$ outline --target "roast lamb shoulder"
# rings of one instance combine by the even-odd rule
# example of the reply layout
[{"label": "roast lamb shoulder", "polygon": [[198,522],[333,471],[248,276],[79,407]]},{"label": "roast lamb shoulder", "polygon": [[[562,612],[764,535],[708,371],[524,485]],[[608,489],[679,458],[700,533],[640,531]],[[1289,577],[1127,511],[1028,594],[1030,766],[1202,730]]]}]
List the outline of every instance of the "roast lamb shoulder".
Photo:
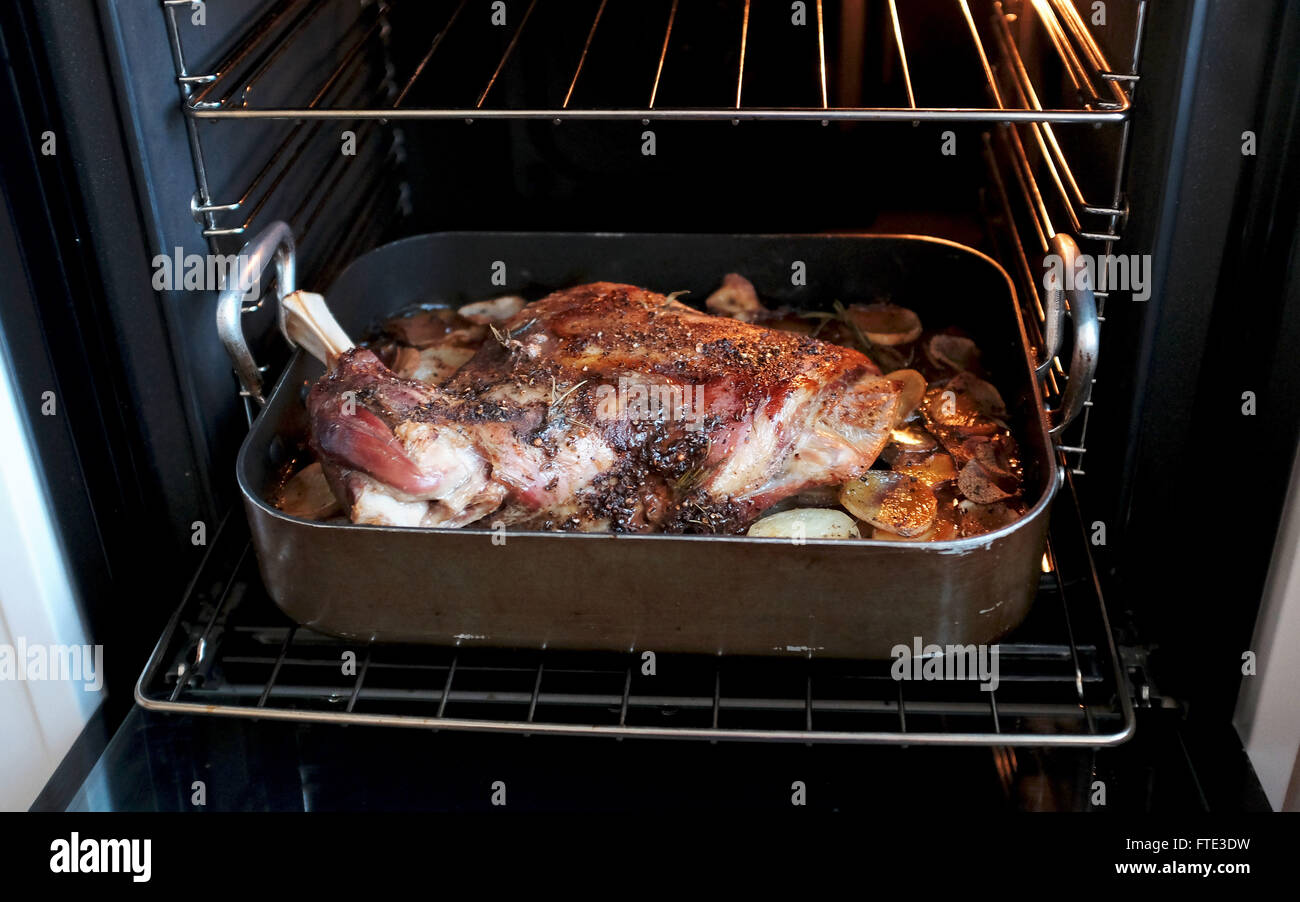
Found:
[{"label": "roast lamb shoulder", "polygon": [[672,298],[627,284],[593,283],[555,292],[491,326],[489,338],[441,385],[398,377],[368,348],[335,349],[326,375],[311,390],[308,400],[310,442],[332,487],[353,522],[400,526],[447,527],[502,524],[519,529],[590,531],[740,533],[767,507],[809,488],[843,484],[868,470],[887,442],[899,411],[899,387],[856,350],[696,310]]}]

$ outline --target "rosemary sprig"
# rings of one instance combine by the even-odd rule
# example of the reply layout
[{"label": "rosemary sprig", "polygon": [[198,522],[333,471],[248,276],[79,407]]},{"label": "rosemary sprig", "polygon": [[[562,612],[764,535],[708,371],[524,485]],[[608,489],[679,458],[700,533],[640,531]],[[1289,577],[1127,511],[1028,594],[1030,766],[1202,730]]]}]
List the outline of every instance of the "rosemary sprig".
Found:
[{"label": "rosemary sprig", "polygon": [[692,467],[681,474],[676,481],[676,488],[678,492],[684,494],[693,491],[702,481],[705,475],[705,470],[701,467]]},{"label": "rosemary sprig", "polygon": [[515,337],[525,331],[538,321],[535,316],[534,318],[513,331],[500,329],[494,324],[489,324],[490,331],[495,339],[505,348],[509,350],[512,342],[515,344],[520,344]]},{"label": "rosemary sprig", "polygon": [[692,293],[688,290],[679,290],[668,293],[664,302],[659,305],[659,309],[665,307],[676,300],[680,297]]},{"label": "rosemary sprig", "polygon": [[551,378],[552,385],[551,390],[551,395],[552,399],[549,405],[553,408],[557,406],[566,398],[580,387],[586,384],[587,380],[584,380],[574,385],[557,397],[556,392],[558,387],[554,375]]},{"label": "rosemary sprig", "polygon": [[838,299],[833,301],[833,308],[835,309],[837,318],[842,322],[849,326],[856,340],[865,354],[874,346],[862,332],[855,320],[849,315],[848,311]]}]

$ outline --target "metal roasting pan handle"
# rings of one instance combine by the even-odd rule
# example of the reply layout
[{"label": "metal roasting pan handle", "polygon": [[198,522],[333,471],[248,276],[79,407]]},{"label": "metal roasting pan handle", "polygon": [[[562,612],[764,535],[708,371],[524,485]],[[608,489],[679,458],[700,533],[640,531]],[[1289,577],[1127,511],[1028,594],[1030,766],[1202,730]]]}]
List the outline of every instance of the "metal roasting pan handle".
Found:
[{"label": "metal roasting pan handle", "polygon": [[1047,292],[1045,341],[1047,345],[1047,356],[1039,371],[1040,376],[1059,350],[1066,319],[1066,298],[1069,304],[1069,316],[1073,325],[1073,346],[1066,385],[1059,407],[1047,407],[1049,430],[1055,436],[1067,427],[1084,408],[1090,393],[1098,355],[1099,323],[1092,285],[1086,266],[1073,239],[1068,234],[1058,233],[1050,238],[1051,253],[1061,260],[1060,272],[1068,277],[1067,284],[1050,287]]},{"label": "metal roasting pan handle", "polygon": [[242,264],[236,284],[226,286],[218,297],[216,316],[218,334],[232,360],[241,388],[241,394],[251,397],[260,405],[265,405],[262,374],[252,355],[242,329],[241,316],[261,308],[266,299],[259,296],[255,303],[246,304],[249,285],[261,285],[269,262],[274,266],[277,300],[296,291],[295,244],[290,226],[280,220],[267,226],[259,235],[244,245],[239,254]]},{"label": "metal roasting pan handle", "polygon": [[[1045,379],[1048,371],[1059,353],[1067,323],[1067,309],[1064,286],[1052,279],[1046,287],[1043,307],[1045,319],[1043,331],[1043,344],[1036,366],[1036,375],[1041,379]],[[1061,256],[1060,248],[1053,248],[1051,253]]]}]

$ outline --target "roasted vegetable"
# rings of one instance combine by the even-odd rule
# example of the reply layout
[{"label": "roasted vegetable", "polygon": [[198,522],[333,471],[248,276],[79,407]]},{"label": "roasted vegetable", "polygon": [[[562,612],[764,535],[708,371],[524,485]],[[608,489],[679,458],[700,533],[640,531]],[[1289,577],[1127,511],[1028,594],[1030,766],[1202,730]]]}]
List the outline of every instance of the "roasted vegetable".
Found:
[{"label": "roasted vegetable", "polygon": [[797,508],[766,516],[755,522],[746,534],[753,537],[774,537],[795,539],[836,539],[859,538],[860,532],[854,519],[841,511],[822,508]]},{"label": "roasted vegetable", "polygon": [[887,374],[885,378],[900,384],[902,388],[900,399],[899,413],[895,421],[900,424],[906,421],[916,410],[926,392],[927,384],[923,376],[915,370],[909,369],[900,369]]},{"label": "roasted vegetable", "polygon": [[906,537],[917,536],[927,531],[934,524],[937,508],[936,498],[930,487],[915,477],[886,471],[873,470],[842,486],[840,501],[850,513],[877,528]]},{"label": "roasted vegetable", "polygon": [[874,303],[867,305],[852,305],[847,308],[847,317],[864,335],[871,344],[891,347],[914,341],[921,335],[922,329],[921,321],[914,311],[889,303]]},{"label": "roasted vegetable", "polygon": [[979,349],[971,339],[949,334],[936,334],[926,344],[926,355],[930,362],[937,367],[960,371],[969,370],[978,366],[980,355]]},{"label": "roasted vegetable", "polygon": [[724,278],[723,285],[708,296],[705,302],[706,309],[711,313],[747,322],[754,322],[764,317],[768,312],[759,299],[753,284],[746,278],[736,273],[729,273]]},{"label": "roasted vegetable", "polygon": [[280,491],[276,500],[276,507],[286,514],[308,520],[322,520],[339,512],[341,508],[324,475],[320,462],[313,462],[289,478]]}]

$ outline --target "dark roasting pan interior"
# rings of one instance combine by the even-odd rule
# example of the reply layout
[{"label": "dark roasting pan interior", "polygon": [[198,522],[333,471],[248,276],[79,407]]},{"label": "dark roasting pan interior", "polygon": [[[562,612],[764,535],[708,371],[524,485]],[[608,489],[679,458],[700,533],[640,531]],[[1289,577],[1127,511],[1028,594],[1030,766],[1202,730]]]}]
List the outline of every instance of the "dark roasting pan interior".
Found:
[{"label": "dark roasting pan interior", "polygon": [[[459,304],[513,292],[533,300],[552,290],[594,280],[631,282],[663,293],[686,290],[697,305],[733,270],[749,277],[767,303],[813,309],[884,299],[912,308],[930,329],[957,325],[975,339],[1004,398],[1025,461],[1027,514],[1015,523],[982,537],[924,544],[856,540],[838,541],[696,536],[509,533],[503,545],[490,529],[426,530],[314,523],[283,515],[268,501],[268,491],[285,462],[298,451],[305,430],[304,391],[322,372],[319,362],[296,352],[240,451],[237,473],[263,575],[272,598],[295,620],[313,629],[354,639],[496,646],[884,658],[896,644],[992,642],[1025,617],[1037,587],[1050,503],[1061,481],[1013,287],[1003,269],[984,255],[948,241],[912,236],[842,235],[688,235],[521,233],[445,233],[417,236],[379,248],[351,263],[325,295],[349,334],[359,338],[375,322],[412,304]],[[504,271],[505,284],[494,284],[493,275]]]}]

